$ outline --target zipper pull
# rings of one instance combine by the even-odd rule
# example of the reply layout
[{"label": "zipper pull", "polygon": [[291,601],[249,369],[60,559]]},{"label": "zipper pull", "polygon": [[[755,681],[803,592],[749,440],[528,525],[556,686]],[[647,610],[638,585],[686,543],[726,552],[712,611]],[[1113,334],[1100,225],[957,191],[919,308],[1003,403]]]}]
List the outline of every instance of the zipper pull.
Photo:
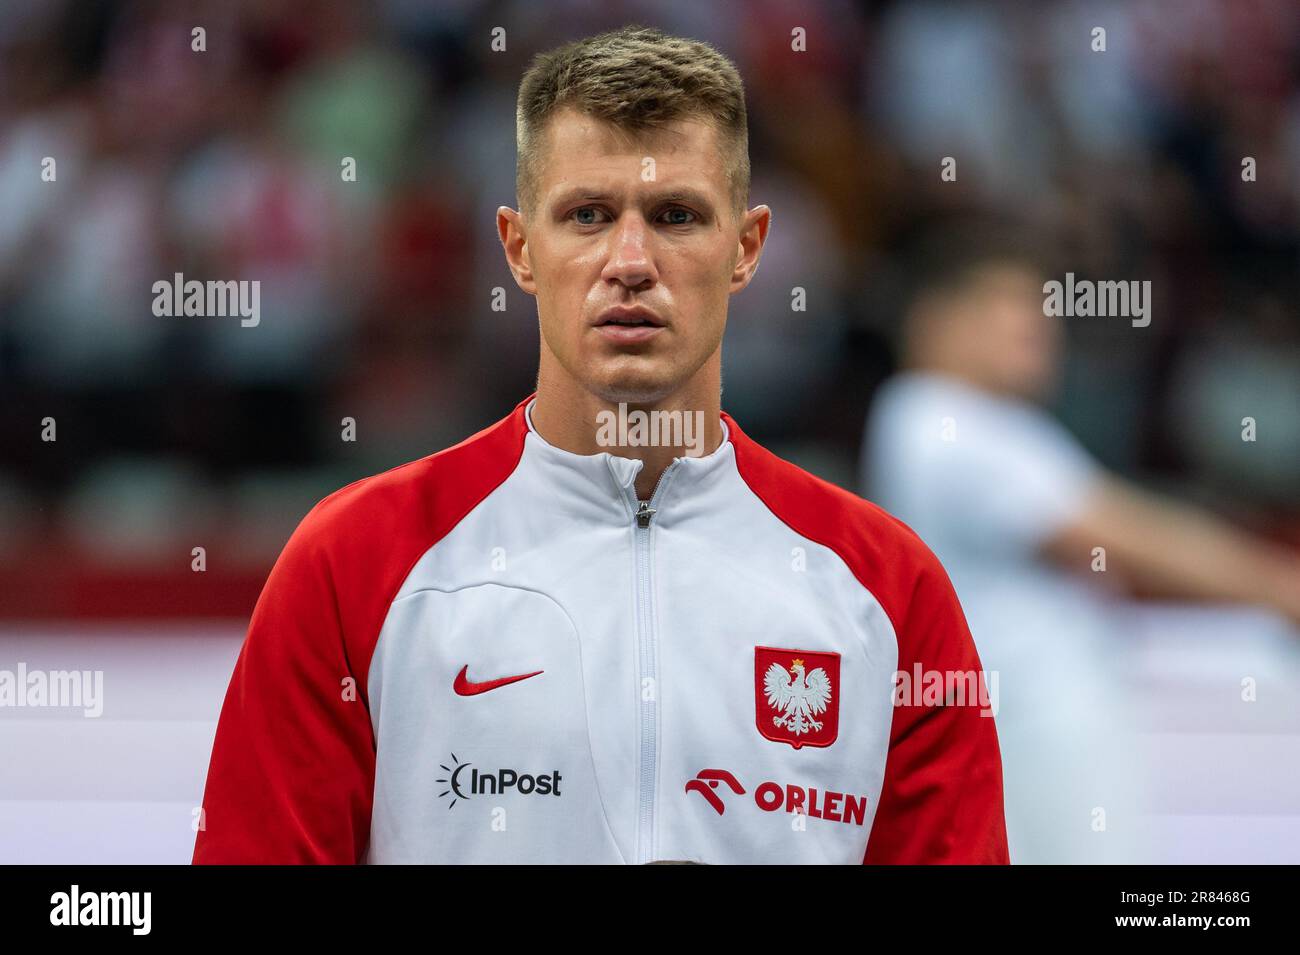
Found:
[{"label": "zipper pull", "polygon": [[636,516],[637,527],[644,529],[649,527],[651,517],[656,513],[656,509],[650,506],[649,501],[639,501]]}]

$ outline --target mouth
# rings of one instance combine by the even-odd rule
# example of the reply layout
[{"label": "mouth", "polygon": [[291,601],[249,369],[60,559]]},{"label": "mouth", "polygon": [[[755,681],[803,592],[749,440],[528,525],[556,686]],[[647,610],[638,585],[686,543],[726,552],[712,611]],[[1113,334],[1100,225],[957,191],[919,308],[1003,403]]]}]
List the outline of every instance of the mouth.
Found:
[{"label": "mouth", "polygon": [[664,328],[664,322],[650,310],[640,306],[609,308],[599,316],[594,324],[595,329],[606,338],[617,343],[638,343],[652,338]]}]

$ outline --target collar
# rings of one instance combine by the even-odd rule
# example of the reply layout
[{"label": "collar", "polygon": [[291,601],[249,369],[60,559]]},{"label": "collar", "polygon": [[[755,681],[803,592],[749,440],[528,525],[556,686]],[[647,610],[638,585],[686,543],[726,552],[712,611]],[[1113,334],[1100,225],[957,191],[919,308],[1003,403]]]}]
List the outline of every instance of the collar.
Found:
[{"label": "collar", "polygon": [[[590,500],[595,496],[617,506],[620,517],[630,516],[636,505],[635,481],[643,466],[643,461],[604,452],[588,455],[577,454],[550,444],[536,430],[530,417],[536,398],[535,394],[520,403],[526,428],[524,455],[545,470],[547,485],[565,497],[565,492]],[[734,463],[735,450],[726,416],[721,415],[722,441],[711,454],[698,457],[683,456],[674,458],[657,485],[652,498],[661,508],[671,504],[670,497],[695,493],[707,482],[715,479]]]}]

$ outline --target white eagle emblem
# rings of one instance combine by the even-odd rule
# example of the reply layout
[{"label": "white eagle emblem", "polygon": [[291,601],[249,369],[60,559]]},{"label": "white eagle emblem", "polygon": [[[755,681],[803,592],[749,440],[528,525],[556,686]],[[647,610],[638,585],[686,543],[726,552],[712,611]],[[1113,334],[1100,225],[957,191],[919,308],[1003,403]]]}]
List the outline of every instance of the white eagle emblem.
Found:
[{"label": "white eagle emblem", "polygon": [[774,726],[782,728],[796,736],[822,729],[823,723],[812,718],[826,711],[831,699],[832,691],[830,678],[822,667],[818,667],[810,673],[806,673],[803,659],[795,658],[789,671],[777,663],[772,663],[765,674],[764,687],[768,704],[780,714],[772,718]]}]

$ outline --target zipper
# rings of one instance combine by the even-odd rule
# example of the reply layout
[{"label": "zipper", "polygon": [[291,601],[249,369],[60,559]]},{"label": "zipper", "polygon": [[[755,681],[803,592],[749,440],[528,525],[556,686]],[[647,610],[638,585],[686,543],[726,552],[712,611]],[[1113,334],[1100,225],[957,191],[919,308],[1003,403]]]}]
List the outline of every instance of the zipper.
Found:
[{"label": "zipper", "polygon": [[[655,620],[653,610],[650,539],[652,518],[658,511],[657,505],[669,477],[679,462],[674,459],[658,479],[648,501],[637,501],[634,484],[628,490],[633,507],[637,589],[639,752],[638,765],[638,836],[637,859],[642,864],[651,861],[654,843],[655,805],[655,787],[657,771],[657,702],[660,692],[657,684]],[[650,700],[643,699],[647,680],[651,681],[653,691]]]}]

